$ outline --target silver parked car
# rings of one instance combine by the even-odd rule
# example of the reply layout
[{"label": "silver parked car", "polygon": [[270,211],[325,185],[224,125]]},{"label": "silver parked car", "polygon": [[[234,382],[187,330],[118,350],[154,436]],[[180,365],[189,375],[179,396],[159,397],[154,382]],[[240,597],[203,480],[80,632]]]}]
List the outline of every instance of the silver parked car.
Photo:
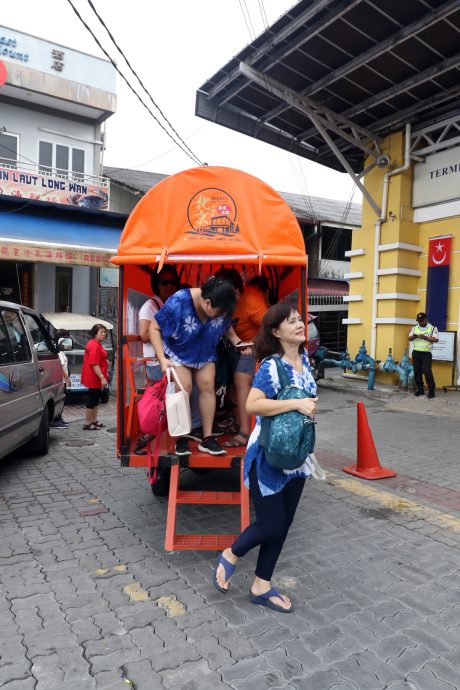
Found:
[{"label": "silver parked car", "polygon": [[[52,420],[61,413],[64,405],[64,387],[62,367],[55,347],[38,314],[29,308],[5,301],[0,301],[0,459],[29,441],[39,454],[46,454],[48,450],[49,425]],[[70,337],[64,345],[65,350],[73,347]]]},{"label": "silver parked car", "polygon": [[84,352],[87,344],[91,337],[91,330],[95,324],[101,324],[106,328],[107,337],[103,344],[107,352],[109,366],[108,377],[109,385],[112,381],[115,365],[115,347],[113,335],[113,323],[94,316],[69,312],[43,312],[41,316],[51,336],[55,341],[55,334],[57,330],[64,330],[68,333],[73,343],[72,349],[66,352],[71,383],[66,392],[70,395],[77,393],[85,393],[89,390],[81,383],[81,375]]}]

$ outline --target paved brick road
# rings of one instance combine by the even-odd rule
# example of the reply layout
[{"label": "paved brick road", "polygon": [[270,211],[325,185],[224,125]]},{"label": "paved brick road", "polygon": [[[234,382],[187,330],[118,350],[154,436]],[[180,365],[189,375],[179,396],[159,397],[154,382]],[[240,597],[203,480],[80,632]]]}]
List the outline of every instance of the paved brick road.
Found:
[{"label": "paved brick road", "polygon": [[[299,511],[276,572],[276,584],[287,589],[296,603],[295,614],[284,616],[251,605],[247,600],[255,556],[248,556],[239,566],[228,595],[222,595],[209,584],[214,552],[163,552],[166,502],[152,497],[143,470],[121,469],[114,455],[114,434],[103,430],[91,433],[81,431],[82,408],[66,410],[66,418],[73,420],[68,431],[54,431],[50,455],[39,459],[22,451],[0,463],[0,688],[10,690],[160,689],[195,690],[230,688],[241,690],[276,688],[311,690],[346,689],[431,690],[460,688],[459,566],[460,512],[458,504],[445,502],[458,497],[458,420],[441,416],[432,419],[375,399],[364,401],[381,461],[402,474],[396,481],[363,482],[344,474],[337,468],[356,459],[355,393],[320,390],[321,409],[318,427],[318,455],[328,469],[328,482],[308,482]],[[211,522],[215,531],[237,529],[236,512],[232,507],[198,507],[186,509],[187,528],[203,532]],[[217,472],[205,481],[221,486],[237,481],[237,476]],[[204,480],[185,472],[184,482],[191,487]],[[105,418],[111,430],[115,420],[106,407]]]}]

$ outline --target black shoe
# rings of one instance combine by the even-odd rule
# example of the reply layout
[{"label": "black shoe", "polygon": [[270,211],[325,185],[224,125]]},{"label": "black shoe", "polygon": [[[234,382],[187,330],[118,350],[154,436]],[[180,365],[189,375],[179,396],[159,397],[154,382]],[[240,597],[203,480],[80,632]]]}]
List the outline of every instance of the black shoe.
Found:
[{"label": "black shoe", "polygon": [[204,438],[202,442],[198,444],[198,449],[203,452],[205,452],[215,456],[220,455],[225,455],[226,451],[221,447],[214,436],[209,436]]},{"label": "black shoe", "polygon": [[427,395],[428,400],[429,399],[431,399],[435,398],[435,392],[432,390],[430,390]]},{"label": "black shoe", "polygon": [[[199,443],[203,441],[203,431],[202,426],[195,428],[191,430],[189,434],[184,435],[184,439],[185,438],[195,441]],[[211,435],[216,437],[224,434],[224,431],[221,430],[214,425],[212,431]]]},{"label": "black shoe", "polygon": [[188,434],[185,434],[183,438],[192,440],[198,442],[198,443],[202,441],[203,437],[203,433],[202,428],[201,426],[193,428]]},{"label": "black shoe", "polygon": [[63,419],[58,419],[50,423],[50,428],[62,429],[66,429],[69,427],[69,423],[64,421]]},{"label": "black shoe", "polygon": [[191,451],[189,447],[188,440],[186,437],[181,437],[177,439],[175,446],[175,454],[179,456],[186,456],[191,455]]},{"label": "black shoe", "polygon": [[419,397],[417,396],[424,395],[424,390],[423,388],[419,388],[414,392],[414,396]]},{"label": "black shoe", "polygon": [[138,439],[133,451],[135,454],[142,455],[146,455],[147,453],[147,444],[149,440],[150,437],[147,435],[143,435],[138,438]]}]

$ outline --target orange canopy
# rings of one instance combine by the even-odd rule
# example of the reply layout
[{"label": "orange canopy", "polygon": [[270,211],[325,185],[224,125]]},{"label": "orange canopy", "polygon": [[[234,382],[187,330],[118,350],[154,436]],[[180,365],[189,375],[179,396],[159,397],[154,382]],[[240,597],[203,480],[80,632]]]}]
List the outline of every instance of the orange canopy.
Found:
[{"label": "orange canopy", "polygon": [[305,247],[300,228],[293,212],[278,193],[256,177],[231,168],[205,166],[184,171],[167,178],[150,190],[139,202],[130,214],[121,237],[117,255],[111,260],[116,264],[140,264],[169,263],[238,262],[248,264],[259,264],[259,271],[263,263],[274,265],[306,265]]}]

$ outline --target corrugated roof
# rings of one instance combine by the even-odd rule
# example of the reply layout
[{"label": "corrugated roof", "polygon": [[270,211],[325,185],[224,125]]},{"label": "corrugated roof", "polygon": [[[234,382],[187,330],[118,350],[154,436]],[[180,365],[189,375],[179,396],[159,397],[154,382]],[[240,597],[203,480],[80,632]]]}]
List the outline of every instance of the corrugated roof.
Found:
[{"label": "corrugated roof", "polygon": [[313,196],[307,196],[284,192],[279,192],[299,220],[304,221],[319,221],[325,223],[335,223],[346,226],[357,227],[361,226],[361,205],[357,203],[348,203],[343,201]]},{"label": "corrugated roof", "polygon": [[[295,194],[288,192],[279,192],[299,220],[306,222],[313,221],[336,223],[353,227],[361,226],[361,205],[356,203],[348,204],[343,201],[325,198]],[[124,169],[109,167],[104,167],[103,174],[115,183],[119,183],[135,192],[139,191],[144,194],[169,175],[129,169]]]},{"label": "corrugated roof", "polygon": [[364,154],[371,140],[378,154],[379,138],[404,128],[405,123],[411,123],[414,130],[458,114],[460,105],[460,0],[302,0],[213,75],[197,90],[195,111],[198,116],[336,169],[343,170],[343,166],[312,122],[317,121],[356,173],[362,170]]},{"label": "corrugated roof", "polygon": [[104,166],[103,171],[103,175],[112,181],[118,183],[135,191],[141,191],[142,193],[146,193],[153,187],[169,175],[138,170],[117,168]]}]

